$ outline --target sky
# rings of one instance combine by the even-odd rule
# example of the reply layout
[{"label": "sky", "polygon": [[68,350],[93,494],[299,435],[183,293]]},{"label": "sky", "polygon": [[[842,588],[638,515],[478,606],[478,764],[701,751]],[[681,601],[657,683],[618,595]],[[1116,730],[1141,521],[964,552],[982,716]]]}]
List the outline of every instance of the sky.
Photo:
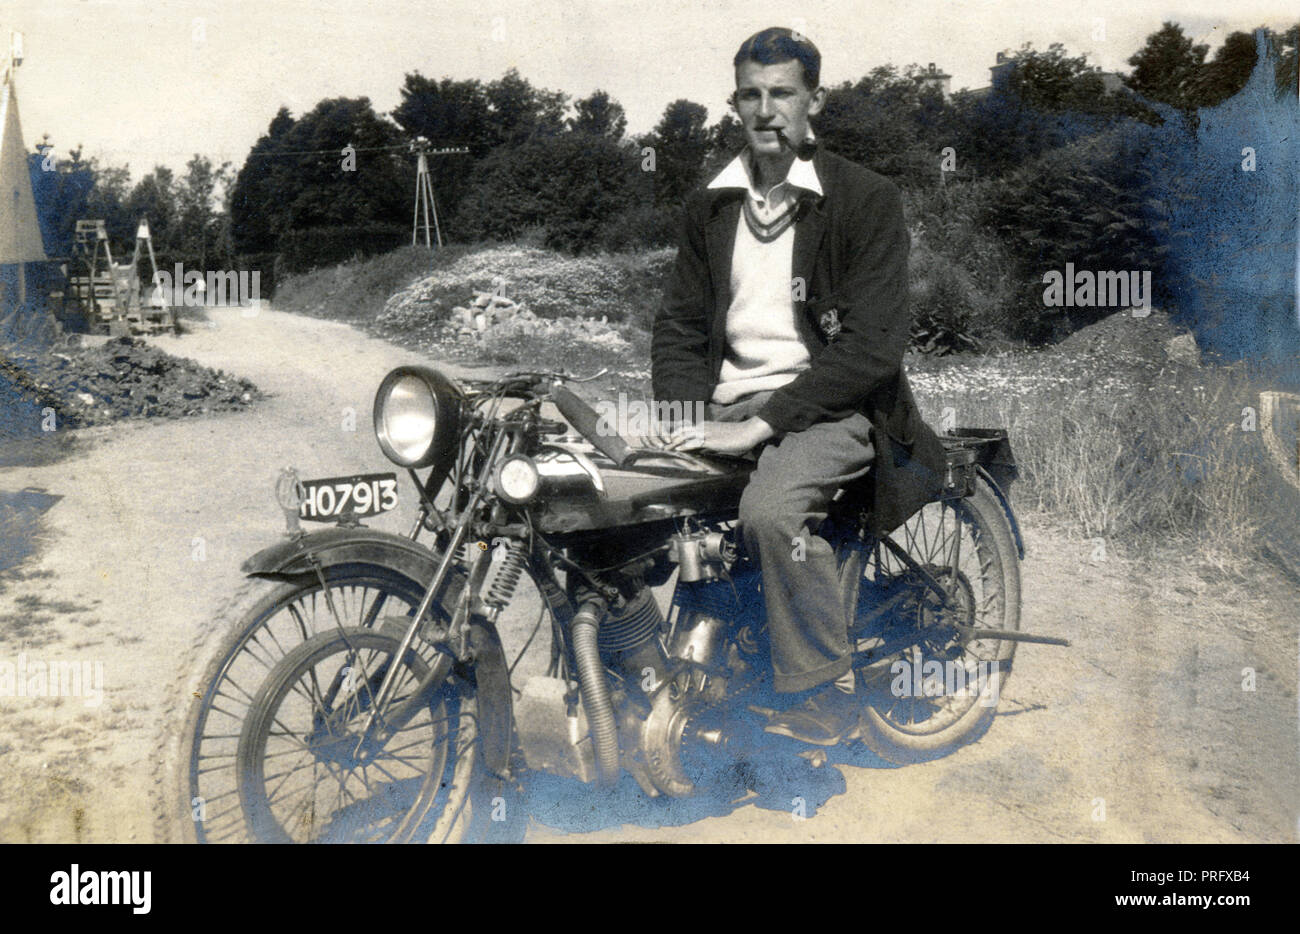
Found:
[{"label": "sky", "polygon": [[796,4],[771,0],[169,0],[0,0],[0,49],[13,28],[23,32],[25,60],[16,77],[23,129],[29,148],[48,132],[59,157],[80,142],[86,154],[112,165],[129,165],[136,180],[158,163],[179,171],[195,152],[239,166],[282,104],[299,116],[327,96],[368,97],[380,113],[396,107],[405,73],[493,80],[513,66],[534,85],[581,97],[600,87],[625,106],[630,133],[649,131],[670,101],[684,97],[707,106],[711,123],[724,113],[733,82],[730,60],[743,38],[768,25],[787,25],[809,36],[823,54],[823,84],[854,80],[880,64],[934,63],[953,76],[952,89],[985,87],[997,51],[1059,42],[1106,70],[1129,71],[1126,61],[1165,20],[1177,21],[1195,39],[1216,48],[1228,33],[1266,25],[1281,29],[1300,18],[1291,0],[1091,0],[1087,3],[1034,0],[809,0]]}]

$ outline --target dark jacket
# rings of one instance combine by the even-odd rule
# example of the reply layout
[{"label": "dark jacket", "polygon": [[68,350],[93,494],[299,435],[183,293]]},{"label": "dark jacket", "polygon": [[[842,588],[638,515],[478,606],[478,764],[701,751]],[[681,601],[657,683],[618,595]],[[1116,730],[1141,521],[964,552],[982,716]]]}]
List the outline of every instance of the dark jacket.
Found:
[{"label": "dark jacket", "polygon": [[[814,350],[809,368],[774,394],[758,414],[779,432],[799,431],[818,421],[840,419],[860,410],[873,424],[877,458],[872,491],[873,531],[892,531],[940,490],[944,458],[941,442],[921,418],[901,365],[910,334],[907,261],[910,242],[898,189],[884,177],[820,148],[812,159],[825,195],[804,192],[796,215],[792,288],[797,313],[805,314],[822,347]],[[676,263],[653,327],[652,378],[655,399],[684,403],[683,411],[693,412],[695,402],[708,402],[717,384],[725,352],[725,317],[730,304],[730,266],[744,191],[704,188],[687,198]]]}]

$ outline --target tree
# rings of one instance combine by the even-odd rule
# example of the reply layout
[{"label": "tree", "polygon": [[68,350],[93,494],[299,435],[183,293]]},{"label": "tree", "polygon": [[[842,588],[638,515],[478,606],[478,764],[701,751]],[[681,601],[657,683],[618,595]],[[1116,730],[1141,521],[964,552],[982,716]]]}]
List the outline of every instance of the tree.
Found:
[{"label": "tree", "polygon": [[87,165],[94,182],[82,209],[81,217],[91,219],[103,219],[109,239],[111,244],[121,244],[134,239],[135,227],[124,204],[130,189],[130,172],[128,166],[114,166],[100,165],[97,160],[91,159]]},{"label": "tree", "polygon": [[567,121],[568,129],[572,132],[596,136],[606,136],[615,140],[621,139],[626,129],[626,119],[624,108],[603,90],[596,90],[589,96],[574,102],[575,115]]},{"label": "tree", "polygon": [[406,74],[399,106],[390,114],[410,138],[424,136],[435,147],[464,146],[471,151],[466,155],[448,155],[429,159],[429,172],[439,211],[448,215],[454,213],[466,188],[476,160],[483,158],[497,142],[486,89],[477,79],[459,81],[444,77],[440,80],[427,78],[417,73]]},{"label": "tree", "polygon": [[273,252],[276,248],[276,231],[274,222],[283,206],[277,199],[291,187],[292,164],[280,154],[290,150],[285,141],[296,123],[287,108],[281,107],[269,125],[267,133],[258,139],[235,180],[230,197],[231,232],[234,248],[238,253],[256,253]]},{"label": "tree", "polygon": [[1243,89],[1248,81],[1256,63],[1256,41],[1253,34],[1235,31],[1226,38],[1223,45],[1217,49],[1213,59],[1199,68],[1186,83],[1186,98],[1190,106],[1203,107],[1214,106],[1233,96]]},{"label": "tree", "polygon": [[406,74],[400,93],[401,101],[390,115],[410,137],[424,136],[437,145],[462,145],[471,148],[476,157],[484,156],[493,143],[489,97],[483,84],[475,79],[460,81],[445,77],[439,80],[431,79],[416,72]]},{"label": "tree", "polygon": [[1270,34],[1270,42],[1277,61],[1275,68],[1275,92],[1278,100],[1300,97],[1300,22],[1281,34]]},{"label": "tree", "polygon": [[568,96],[562,93],[535,88],[512,67],[502,77],[487,86],[486,92],[491,118],[491,139],[493,146],[505,144],[514,145],[533,139],[558,135],[564,130]]},{"label": "tree", "polygon": [[911,77],[900,73],[894,65],[877,67],[854,83],[846,82],[830,89],[823,111],[812,120],[814,129],[828,148],[860,164],[892,177],[913,175],[919,157],[934,164],[930,154],[920,155],[922,148],[938,153],[937,140],[928,147],[923,145],[918,118],[921,113],[922,94],[919,84]]},{"label": "tree", "polygon": [[743,126],[738,118],[732,112],[725,113],[718,121],[708,129],[708,151],[701,172],[702,177],[707,178],[717,174],[723,167],[741,151],[746,144]]},{"label": "tree", "polygon": [[[348,226],[377,223],[409,224],[414,178],[413,162],[399,128],[375,113],[367,97],[325,99],[297,122],[284,139],[287,152],[302,154],[286,156],[285,166],[293,166],[293,176],[283,180],[292,196],[280,218],[276,233],[319,226]],[[344,155],[346,149],[356,160]]]},{"label": "tree", "polygon": [[711,135],[706,127],[707,109],[702,105],[680,98],[668,105],[659,124],[639,142],[653,150],[654,166],[655,200],[656,204],[677,204],[700,182],[705,159],[710,147]]},{"label": "tree", "polygon": [[1192,106],[1188,96],[1188,85],[1196,76],[1204,61],[1209,46],[1194,43],[1186,36],[1178,24],[1166,20],[1160,30],[1150,35],[1141,49],[1127,60],[1135,69],[1125,80],[1128,87],[1148,98],[1184,110]]},{"label": "tree", "polygon": [[273,121],[268,135],[260,139],[240,172],[231,195],[232,235],[240,252],[266,252],[282,249],[284,238],[293,233],[299,261],[310,263],[313,236],[323,244],[328,237],[323,232],[308,235],[303,232],[335,227],[334,238],[342,236],[341,228],[355,229],[356,249],[363,252],[370,246],[360,240],[409,227],[414,185],[414,164],[399,126],[376,115],[367,97],[325,99],[295,122],[284,109]]},{"label": "tree", "polygon": [[231,165],[227,162],[215,167],[209,158],[197,154],[186,164],[186,172],[177,189],[176,202],[177,211],[176,246],[188,256],[197,258],[200,267],[206,268],[210,254],[226,253],[219,239],[223,212],[217,209],[231,181]]},{"label": "tree", "polygon": [[468,238],[511,240],[530,228],[543,228],[546,246],[580,253],[597,245],[602,228],[636,206],[650,203],[649,183],[639,167],[639,156],[607,136],[596,137],[573,133],[535,140],[516,147],[499,147],[476,167],[471,187],[463,200],[455,224]]},{"label": "tree", "polygon": [[[52,257],[66,257],[72,252],[76,219],[88,217],[86,205],[94,188],[96,179],[91,165],[82,159],[82,148],[78,144],[65,159],[53,159],[53,145],[47,134],[37,148],[37,152],[29,155],[29,169],[38,218],[47,254]],[[52,164],[55,171],[47,171],[46,167]]]}]

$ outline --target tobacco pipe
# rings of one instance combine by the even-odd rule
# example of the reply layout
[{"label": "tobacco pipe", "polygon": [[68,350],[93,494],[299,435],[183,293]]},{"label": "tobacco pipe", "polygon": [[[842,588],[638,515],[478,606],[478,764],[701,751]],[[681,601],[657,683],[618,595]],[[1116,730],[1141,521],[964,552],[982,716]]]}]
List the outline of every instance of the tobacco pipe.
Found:
[{"label": "tobacco pipe", "polygon": [[811,159],[816,152],[817,147],[815,141],[811,139],[805,139],[796,144],[792,143],[780,128],[774,128],[778,137],[783,144],[794,151],[796,155],[800,160],[807,161]]}]

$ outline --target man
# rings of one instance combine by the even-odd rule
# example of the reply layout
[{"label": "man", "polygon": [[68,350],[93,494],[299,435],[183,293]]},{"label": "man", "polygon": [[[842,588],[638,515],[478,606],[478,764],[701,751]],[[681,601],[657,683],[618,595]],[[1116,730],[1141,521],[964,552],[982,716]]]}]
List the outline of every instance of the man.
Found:
[{"label": "man", "polygon": [[748,146],[708,186],[688,197],[676,265],[653,329],[652,380],[656,399],[684,403],[682,412],[707,402],[706,421],[678,426],[659,440],[667,448],[740,454],[766,443],[739,506],[745,546],[761,565],[776,691],[795,695],[790,709],[773,717],[767,731],[822,745],[836,744],[856,724],[859,706],[833,548],[816,533],[836,489],[874,467],[873,531],[884,533],[898,526],[939,490],[943,459],[941,443],[920,417],[900,363],[911,332],[907,298],[908,237],[897,187],[882,177],[820,148],[813,142],[808,119],[822,110],[828,93],[820,84],[820,55],[811,42],[787,29],[769,28],[745,40],[735,58],[736,107]]}]

